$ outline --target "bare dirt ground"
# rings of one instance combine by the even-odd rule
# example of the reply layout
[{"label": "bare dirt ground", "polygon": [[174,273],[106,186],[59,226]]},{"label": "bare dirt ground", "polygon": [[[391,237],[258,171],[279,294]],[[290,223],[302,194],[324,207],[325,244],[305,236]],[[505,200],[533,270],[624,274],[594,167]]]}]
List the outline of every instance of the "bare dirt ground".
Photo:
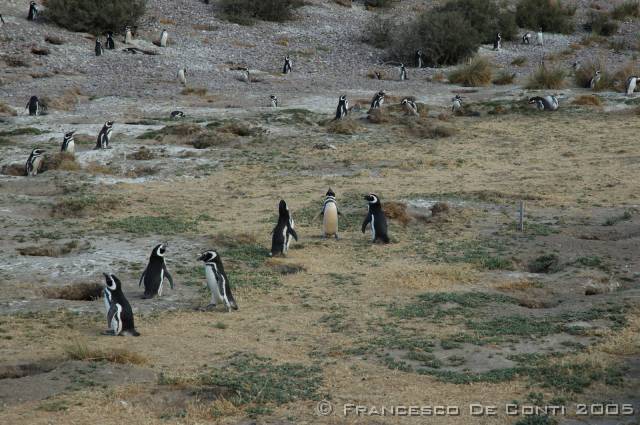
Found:
[{"label": "bare dirt ground", "polygon": [[[635,424],[640,414],[640,312],[638,305],[640,271],[639,160],[637,98],[611,92],[598,93],[602,106],[573,106],[573,99],[592,92],[570,87],[560,91],[561,110],[544,114],[527,108],[522,84],[541,54],[509,43],[502,52],[481,51],[499,67],[509,67],[514,57],[528,55],[514,85],[465,89],[431,79],[443,69],[410,70],[410,81],[374,81],[366,74],[382,62],[383,52],[360,42],[369,12],[359,3],[350,10],[325,1],[311,1],[292,23],[241,27],[215,18],[216,8],[196,1],[152,2],[141,29],[139,45],[149,47],[162,26],[168,26],[172,43],[157,56],[131,56],[117,51],[92,57],[93,40],[41,23],[27,23],[22,2],[10,0],[4,7],[3,54],[27,57],[29,67],[0,67],[2,102],[21,113],[0,118],[0,347],[0,422],[15,424],[123,423],[146,424],[380,424],[384,423],[511,424],[527,418],[505,414],[505,406],[565,406],[566,413],[548,419],[538,416],[524,423]],[[103,301],[96,299],[104,271],[118,274],[134,310],[139,337],[104,337]],[[241,309],[231,314],[204,310],[209,298],[198,253],[209,248],[219,249]],[[169,244],[167,260],[177,287],[152,300],[143,300],[137,282],[153,246],[163,240]],[[53,157],[68,129],[77,129],[75,159],[50,168],[33,179],[14,174],[11,165],[22,166],[32,147],[41,146]],[[267,257],[279,199],[287,199],[300,236],[285,259]],[[390,218],[391,245],[374,245],[360,230],[369,191],[379,194]],[[370,406],[459,406],[460,416],[412,417],[343,412],[350,404]],[[367,119],[366,107],[339,125],[331,122],[339,93],[364,106],[380,87],[390,95],[379,123]],[[341,213],[341,240],[322,240],[318,215],[327,187],[335,189]],[[624,65],[634,54],[593,45],[553,59],[564,66],[591,54]],[[21,110],[29,96],[36,94],[54,100],[47,116],[27,117]],[[93,151],[96,134],[106,119],[116,120],[111,150]],[[46,56],[31,56],[27,51],[51,32],[66,39]],[[449,114],[450,98],[462,89],[477,117]],[[561,52],[584,35],[550,36],[545,55]],[[405,96],[414,96],[424,107],[420,117],[403,116],[397,103]],[[263,81],[250,84],[239,81],[236,63],[253,68]],[[179,66],[191,68],[188,95],[174,79]],[[293,56],[295,72],[285,77],[278,74],[284,53]],[[497,406],[497,415],[472,416],[471,405]],[[515,228],[520,200],[526,204],[525,232]],[[185,110],[186,119],[173,123],[167,118],[173,109]],[[323,399],[335,409],[324,417],[316,408]],[[272,92],[282,100],[281,108],[267,108]],[[410,14],[420,2],[403,2],[399,10]],[[620,32],[631,37],[637,23],[626,22]],[[600,405],[608,405],[609,416],[597,415]],[[583,403],[594,411],[581,416]]]}]

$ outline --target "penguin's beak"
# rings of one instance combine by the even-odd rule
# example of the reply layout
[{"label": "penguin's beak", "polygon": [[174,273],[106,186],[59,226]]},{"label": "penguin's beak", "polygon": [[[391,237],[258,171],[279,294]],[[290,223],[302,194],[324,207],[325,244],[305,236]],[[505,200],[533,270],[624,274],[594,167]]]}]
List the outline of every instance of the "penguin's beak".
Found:
[{"label": "penguin's beak", "polygon": [[199,261],[204,261],[205,254],[200,254],[197,259]]}]

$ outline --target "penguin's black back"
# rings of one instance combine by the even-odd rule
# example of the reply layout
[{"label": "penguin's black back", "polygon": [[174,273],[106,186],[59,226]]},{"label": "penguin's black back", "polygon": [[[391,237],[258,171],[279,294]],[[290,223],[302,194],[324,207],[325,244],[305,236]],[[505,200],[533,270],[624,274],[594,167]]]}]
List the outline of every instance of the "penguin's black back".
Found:
[{"label": "penguin's black back", "polygon": [[374,204],[369,204],[369,214],[373,217],[372,224],[375,228],[375,240],[379,240],[385,243],[389,243],[390,240],[388,234],[386,217],[380,203]]},{"label": "penguin's black back", "polygon": [[122,326],[122,331],[135,331],[133,311],[131,306],[121,289],[117,289],[119,290],[111,291],[112,297],[112,304],[119,304],[122,308],[121,316]]},{"label": "penguin's black back", "polygon": [[162,257],[156,256],[152,254],[149,261],[147,268],[145,272],[143,283],[145,288],[144,297],[147,298],[152,298],[157,295],[163,277],[162,273],[164,268],[164,260]]}]

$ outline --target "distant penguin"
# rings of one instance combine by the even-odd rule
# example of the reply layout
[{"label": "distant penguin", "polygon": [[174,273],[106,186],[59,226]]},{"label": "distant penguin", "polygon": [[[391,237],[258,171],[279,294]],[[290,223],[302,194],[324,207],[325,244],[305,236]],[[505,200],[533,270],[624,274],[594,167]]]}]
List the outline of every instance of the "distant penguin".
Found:
[{"label": "distant penguin", "polygon": [[139,280],[139,287],[143,282],[145,289],[143,298],[152,298],[156,296],[162,296],[163,285],[165,277],[168,279],[171,289],[174,289],[174,283],[172,277],[167,268],[165,260],[165,256],[167,249],[167,245],[162,243],[154,247],[150,256],[149,261]]},{"label": "distant penguin", "polygon": [[75,130],[74,130],[66,133],[65,133],[63,141],[61,147],[61,152],[65,152],[71,154],[75,154],[75,143],[73,135],[74,137]]},{"label": "distant penguin", "polygon": [[422,68],[424,65],[423,59],[423,55],[422,50],[418,49],[420,50],[416,50],[415,55],[415,64],[416,68]]},{"label": "distant penguin", "polygon": [[115,49],[115,42],[113,38],[113,32],[109,31],[106,36],[106,49],[111,50]]},{"label": "distant penguin", "polygon": [[126,28],[125,26],[125,43],[128,44],[132,43],[133,39],[133,35],[132,34],[131,29],[128,25]]},{"label": "distant penguin", "polygon": [[343,95],[339,97],[339,102],[337,107],[335,119],[338,120],[344,119],[347,116],[348,112],[348,101],[346,95]]},{"label": "distant penguin", "polygon": [[460,95],[456,95],[452,100],[452,112],[456,113],[457,112],[461,112],[463,103],[462,102],[462,98]]},{"label": "distant penguin", "polygon": [[289,56],[288,55],[284,58],[283,73],[283,74],[287,74],[292,72],[292,62]]},{"label": "distant penguin", "polygon": [[184,112],[177,110],[171,112],[170,117],[172,119],[180,119],[185,117],[185,116]]},{"label": "distant penguin", "polygon": [[372,237],[372,242],[380,241],[384,243],[389,243],[390,240],[387,233],[387,224],[385,215],[379,198],[374,194],[370,194],[363,197],[368,203],[368,211],[362,225],[362,233],[365,232],[367,225],[371,225]]},{"label": "distant penguin", "polygon": [[636,76],[631,76],[627,79],[625,87],[625,92],[627,96],[631,96],[635,92],[638,80],[640,77]]},{"label": "distant penguin", "polygon": [[418,109],[418,108],[415,102],[410,99],[406,98],[402,100],[401,105],[406,115],[408,115],[419,116]]},{"label": "distant penguin", "polygon": [[95,44],[95,55],[97,56],[101,56],[103,52],[103,48],[101,43],[99,39],[96,39]]},{"label": "distant penguin", "polygon": [[116,336],[138,336],[141,334],[136,331],[134,323],[133,311],[122,290],[122,285],[119,279],[113,274],[108,274],[104,273],[106,284],[103,294],[105,297],[105,308],[107,305],[107,295],[109,298],[109,309],[107,313],[107,323],[109,330],[104,333]]},{"label": "distant penguin", "polygon": [[298,237],[294,227],[294,221],[284,200],[281,200],[279,204],[279,216],[277,224],[273,230],[272,239],[271,256],[281,255],[286,256],[292,237],[297,241]]},{"label": "distant penguin", "polygon": [[596,89],[601,79],[601,73],[598,69],[590,80],[589,83],[589,88],[593,89],[592,90]]},{"label": "distant penguin", "polygon": [[376,109],[381,107],[384,101],[385,93],[383,90],[375,94],[372,100],[371,104],[370,109]]},{"label": "distant penguin", "polygon": [[550,111],[548,112],[556,111],[559,107],[559,102],[555,95],[551,95],[542,97],[538,96],[529,98],[529,104],[536,104],[537,109],[543,111]]},{"label": "distant penguin", "polygon": [[238,310],[237,304],[232,294],[229,281],[224,269],[221,258],[215,249],[203,252],[198,259],[204,262],[205,273],[207,281],[207,285],[211,293],[211,300],[207,308],[214,308],[219,304],[225,306],[227,311],[234,310]]},{"label": "distant penguin", "polygon": [[31,177],[35,177],[39,172],[43,162],[44,156],[45,151],[43,149],[35,148],[31,152],[27,160],[25,167],[25,172],[27,176]]},{"label": "distant penguin", "polygon": [[35,21],[37,18],[39,10],[38,9],[35,1],[31,1],[30,4],[28,15],[28,20],[33,21]]},{"label": "distant penguin", "polygon": [[110,149],[109,145],[110,143],[112,130],[114,121],[107,121],[102,128],[98,135],[96,144],[95,149]]},{"label": "distant penguin", "polygon": [[408,79],[405,65],[401,63],[400,66],[400,75],[399,77],[400,81],[404,81]]},{"label": "distant penguin", "polygon": [[30,117],[31,116],[37,116],[41,114],[41,107],[40,102],[37,96],[31,96],[25,108],[26,109],[28,109]]},{"label": "distant penguin", "polygon": [[502,37],[500,32],[498,32],[495,37],[493,47],[494,50],[497,51],[501,50],[502,44]]},{"label": "distant penguin", "polygon": [[539,27],[536,40],[538,46],[542,46],[544,45],[543,32],[542,27]]},{"label": "distant penguin", "polygon": [[270,98],[271,106],[274,107],[278,107],[278,99],[275,95],[271,95]]},{"label": "distant penguin", "polygon": [[531,33],[527,32],[522,36],[522,43],[527,45],[531,44],[531,41],[532,37]]},{"label": "distant penguin", "polygon": [[160,36],[160,42],[159,40],[160,47],[167,47],[168,33],[166,29],[163,29]]},{"label": "distant penguin", "polygon": [[4,19],[3,18],[2,14],[0,14],[0,26],[4,25],[5,23]]},{"label": "distant penguin", "polygon": [[580,62],[579,61],[575,61],[572,65],[572,69],[574,73],[578,72],[581,68]]},{"label": "distant penguin", "polygon": [[336,240],[339,239],[338,232],[338,219],[341,214],[337,207],[336,196],[334,192],[330,187],[326,193],[322,208],[320,213],[323,217],[323,238],[327,238],[329,236],[334,236]]},{"label": "distant penguin", "polygon": [[183,68],[178,71],[177,76],[178,81],[183,85],[186,86],[187,82],[186,81],[186,68]]}]

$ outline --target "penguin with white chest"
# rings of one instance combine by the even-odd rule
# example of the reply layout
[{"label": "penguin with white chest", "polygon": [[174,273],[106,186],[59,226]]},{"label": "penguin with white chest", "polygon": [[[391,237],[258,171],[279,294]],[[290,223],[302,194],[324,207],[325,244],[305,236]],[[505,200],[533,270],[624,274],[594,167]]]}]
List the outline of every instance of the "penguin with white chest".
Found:
[{"label": "penguin with white chest", "polygon": [[498,32],[495,37],[494,39],[493,50],[497,51],[501,50],[502,46],[502,37],[500,32]]},{"label": "penguin with white chest", "polygon": [[95,148],[96,150],[101,149],[109,149],[109,147],[114,121],[107,121],[104,125],[99,133],[97,138],[97,142]]},{"label": "penguin with white chest", "polygon": [[602,77],[601,75],[601,71],[600,70],[596,70],[594,75],[589,81],[589,89],[590,87],[593,91],[594,90],[599,87],[598,86],[598,85]]},{"label": "penguin with white chest", "polygon": [[161,243],[154,247],[150,256],[149,261],[139,280],[139,288],[144,281],[144,293],[143,298],[148,299],[158,296],[162,296],[163,287],[165,276],[169,282],[171,289],[174,289],[174,283],[171,275],[168,270],[166,265],[165,256],[167,249],[167,244]]},{"label": "penguin with white chest", "polygon": [[635,92],[638,80],[640,77],[636,76],[631,76],[627,79],[625,87],[625,92],[627,96],[631,96]]},{"label": "penguin with white chest", "polygon": [[541,111],[545,111],[552,112],[558,110],[559,106],[559,102],[556,96],[552,95],[548,95],[543,97],[537,96],[530,98],[528,104],[536,104],[536,108]]},{"label": "penguin with white chest", "polygon": [[348,101],[346,95],[342,95],[341,97],[340,95],[339,101],[336,112],[335,120],[339,120],[343,119],[347,116],[348,112]]},{"label": "penguin with white chest", "polygon": [[27,176],[32,177],[36,177],[43,163],[45,151],[43,149],[35,148],[31,152],[26,162],[25,167],[25,172]]},{"label": "penguin with white chest", "polygon": [[181,84],[185,86],[186,86],[187,82],[186,79],[186,75],[187,73],[186,68],[182,68],[181,70],[180,68],[177,74],[177,78],[180,83]]},{"label": "penguin with white chest", "polygon": [[462,112],[462,108],[463,104],[462,102],[462,98],[460,95],[456,95],[452,100],[452,111],[453,113],[457,113]]},{"label": "penguin with white chest", "polygon": [[278,107],[278,99],[276,95],[271,95],[270,98],[271,103],[271,107]]},{"label": "penguin with white chest", "polygon": [[203,252],[198,259],[204,262],[205,273],[207,281],[207,285],[211,292],[211,301],[207,308],[216,308],[217,305],[222,305],[226,307],[227,311],[238,310],[237,304],[232,294],[229,281],[224,269],[220,256],[215,249]]},{"label": "penguin with white chest", "polygon": [[74,137],[75,130],[65,133],[63,141],[61,147],[61,152],[65,152],[71,154],[75,154],[75,143],[73,135]]},{"label": "penguin with white chest", "polygon": [[99,39],[96,39],[95,44],[95,48],[94,48],[96,57],[97,56],[101,56],[103,52],[103,49],[102,44]]},{"label": "penguin with white chest", "polygon": [[125,26],[125,43],[127,44],[131,44],[133,40],[133,37],[131,29],[128,25],[126,28]]},{"label": "penguin with white chest", "polygon": [[28,20],[33,21],[37,19],[39,11],[36,5],[36,1],[31,1],[30,4],[28,14]]},{"label": "penguin with white chest", "polygon": [[106,283],[106,287],[103,293],[105,297],[105,308],[108,304],[107,320],[107,324],[110,329],[103,334],[118,336],[139,336],[140,334],[135,329],[133,313],[132,309],[122,290],[122,285],[119,279],[113,274],[104,273]]},{"label": "penguin with white chest", "polygon": [[400,81],[404,81],[408,79],[406,68],[404,64],[402,62],[400,65],[400,72],[399,77]]},{"label": "penguin with white chest", "polygon": [[323,238],[327,238],[329,236],[334,236],[337,241],[339,239],[338,232],[338,219],[341,214],[337,205],[335,192],[330,187],[326,193],[321,212],[320,213],[323,217]]},{"label": "penguin with white chest", "polygon": [[423,54],[422,50],[418,49],[420,50],[416,50],[415,55],[415,64],[416,68],[422,68],[423,66],[424,61],[423,58]]},{"label": "penguin with white chest", "polygon": [[32,116],[37,116],[41,114],[41,110],[42,110],[40,102],[37,96],[31,96],[27,104],[26,105],[25,109],[28,109],[29,115]]},{"label": "penguin with white chest", "polygon": [[288,74],[292,72],[292,62],[289,56],[288,55],[284,58],[283,73],[284,74]]},{"label": "penguin with white chest", "polygon": [[419,116],[418,107],[416,103],[415,103],[412,99],[406,98],[402,100],[401,105],[406,115]]},{"label": "penguin with white chest", "polygon": [[377,109],[381,107],[384,102],[385,94],[386,94],[384,90],[382,90],[377,93],[374,96],[371,103],[370,108],[371,109]]},{"label": "penguin with white chest", "polygon": [[298,236],[294,228],[295,226],[294,222],[287,205],[284,200],[280,200],[279,205],[279,215],[278,222],[272,233],[272,239],[271,256],[277,256],[279,255],[286,256],[292,237],[298,242]]},{"label": "penguin with white chest", "polygon": [[387,221],[380,201],[377,195],[371,193],[363,198],[368,202],[368,211],[362,225],[362,233],[365,232],[367,225],[370,225],[372,234],[372,242],[376,242],[379,241],[386,244],[390,242],[390,241],[387,231]]},{"label": "penguin with white chest", "polygon": [[162,47],[166,47],[167,45],[168,37],[168,33],[166,29],[163,29],[161,33],[159,43],[161,48]]},{"label": "penguin with white chest", "polygon": [[530,32],[526,32],[522,37],[522,44],[530,45],[531,43],[532,36]]}]

